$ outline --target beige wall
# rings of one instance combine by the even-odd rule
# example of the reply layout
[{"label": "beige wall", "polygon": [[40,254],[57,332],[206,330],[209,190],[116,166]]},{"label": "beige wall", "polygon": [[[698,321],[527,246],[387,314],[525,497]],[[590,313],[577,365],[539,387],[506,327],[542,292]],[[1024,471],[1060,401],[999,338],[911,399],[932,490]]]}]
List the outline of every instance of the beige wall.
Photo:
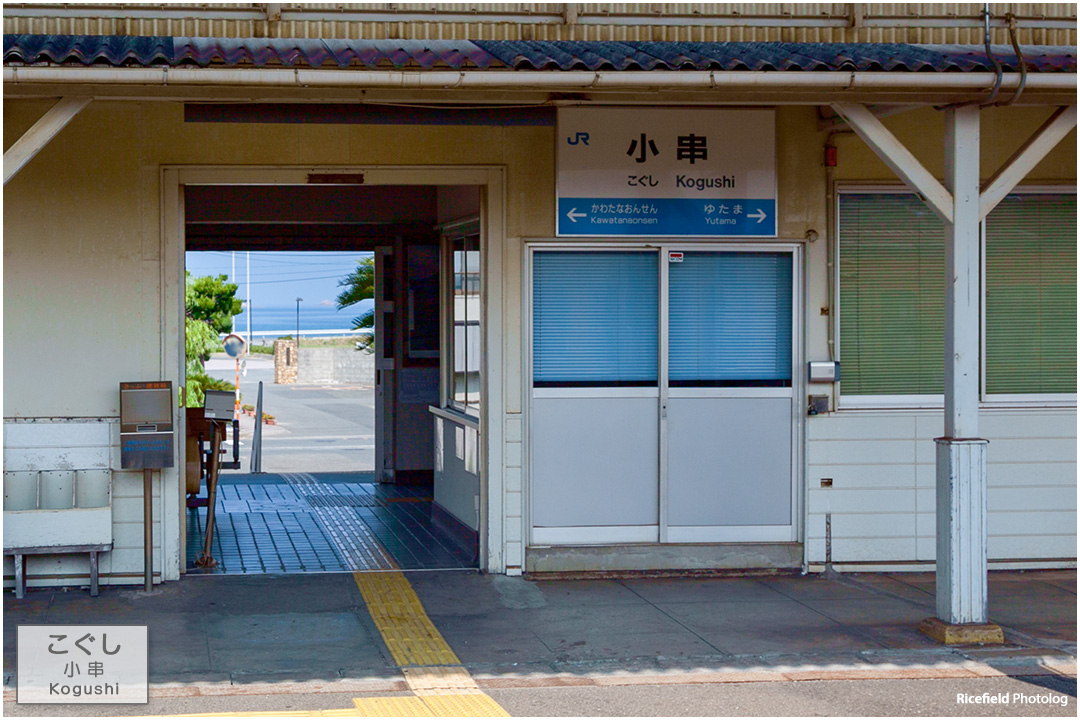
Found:
[{"label": "beige wall", "polygon": [[[494,165],[506,167],[506,244],[503,255],[504,405],[507,565],[522,564],[524,478],[522,435],[521,239],[554,236],[555,130],[550,127],[483,128],[429,126],[186,124],[180,104],[93,102],[4,188],[4,418],[117,417],[119,381],[179,376],[176,339],[163,336],[176,321],[162,322],[166,309],[179,301],[164,295],[180,291],[177,278],[167,276],[181,249],[162,247],[160,171],[161,165]],[[826,135],[817,130],[818,116],[814,107],[784,107],[777,110],[780,240],[802,240],[812,228],[820,238],[806,245],[806,359],[828,358],[828,317],[819,310],[830,305],[827,283],[827,178],[822,159]],[[1033,109],[993,109],[983,112],[983,176],[988,177],[1050,113]],[[928,108],[888,118],[885,122],[934,173],[942,175],[942,114]],[[837,181],[895,181],[885,166],[852,135],[835,135],[841,162],[834,175]],[[1031,176],[1039,180],[1076,182],[1075,131]],[[5,149],[47,109],[48,103],[10,100],[3,105]],[[179,534],[179,527],[167,515],[166,533]],[[136,557],[131,567],[117,567],[117,573],[138,570]],[[833,436],[821,431],[810,438]]]}]

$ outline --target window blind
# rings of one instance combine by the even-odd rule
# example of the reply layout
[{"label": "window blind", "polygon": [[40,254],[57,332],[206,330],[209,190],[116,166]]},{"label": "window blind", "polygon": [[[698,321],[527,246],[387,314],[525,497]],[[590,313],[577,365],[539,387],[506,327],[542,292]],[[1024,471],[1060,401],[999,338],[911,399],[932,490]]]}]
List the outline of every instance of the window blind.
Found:
[{"label": "window blind", "polygon": [[685,252],[683,262],[669,264],[669,373],[671,386],[790,386],[792,371],[792,256],[786,253],[751,253]]},{"label": "window blind", "polygon": [[658,261],[656,252],[583,252],[537,251],[533,260],[533,361],[535,386],[657,385],[658,368]]},{"label": "window blind", "polygon": [[839,276],[840,350],[843,369],[842,390],[845,395],[939,394],[943,392],[944,276],[944,227],[919,198],[910,194],[850,194],[839,196]]},{"label": "window blind", "polygon": [[986,380],[988,393],[1076,393],[1076,296],[1077,258],[1076,195],[1015,194],[1007,197],[989,214],[986,223]]}]

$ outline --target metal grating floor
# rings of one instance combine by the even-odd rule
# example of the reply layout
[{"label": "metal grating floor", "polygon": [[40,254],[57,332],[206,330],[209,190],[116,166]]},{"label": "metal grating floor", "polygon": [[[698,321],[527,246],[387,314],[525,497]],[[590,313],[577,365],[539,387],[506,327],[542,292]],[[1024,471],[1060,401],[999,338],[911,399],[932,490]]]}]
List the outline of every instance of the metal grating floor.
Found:
[{"label": "metal grating floor", "polygon": [[216,526],[212,554],[218,565],[211,569],[196,568],[194,562],[202,550],[206,520],[206,507],[187,510],[187,572],[208,574],[338,572],[398,568],[406,570],[471,568],[477,566],[469,554],[431,525],[431,486],[398,486],[364,482],[348,482],[371,476],[363,473],[288,473],[280,474],[233,476],[219,485],[216,503]]}]

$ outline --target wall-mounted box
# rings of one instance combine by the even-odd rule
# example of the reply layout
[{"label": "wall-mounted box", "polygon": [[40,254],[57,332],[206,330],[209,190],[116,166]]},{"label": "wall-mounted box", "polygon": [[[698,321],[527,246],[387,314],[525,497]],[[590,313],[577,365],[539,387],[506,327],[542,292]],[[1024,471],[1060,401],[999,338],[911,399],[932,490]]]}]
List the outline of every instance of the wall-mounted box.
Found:
[{"label": "wall-mounted box", "polygon": [[808,364],[808,381],[812,383],[816,382],[823,383],[832,383],[840,381],[840,363],[832,361],[810,361]]}]

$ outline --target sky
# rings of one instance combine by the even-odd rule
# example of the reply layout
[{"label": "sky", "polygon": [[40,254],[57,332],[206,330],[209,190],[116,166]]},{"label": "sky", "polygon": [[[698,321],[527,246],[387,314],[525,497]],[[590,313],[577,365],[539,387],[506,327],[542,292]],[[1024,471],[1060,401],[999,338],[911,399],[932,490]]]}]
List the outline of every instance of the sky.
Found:
[{"label": "sky", "polygon": [[351,318],[371,307],[370,301],[335,313],[336,298],[340,290],[337,283],[354,268],[358,260],[371,254],[356,252],[235,252],[235,276],[232,272],[233,253],[228,251],[186,252],[186,268],[195,276],[225,274],[240,286],[236,297],[245,299],[247,290],[247,255],[250,255],[250,288],[256,325],[264,327],[260,321],[269,316],[260,310],[295,308],[297,296],[303,298],[301,305],[301,317],[304,327],[317,316],[322,318],[321,326],[328,327],[333,324],[331,315],[341,317],[341,328],[351,327]]}]

